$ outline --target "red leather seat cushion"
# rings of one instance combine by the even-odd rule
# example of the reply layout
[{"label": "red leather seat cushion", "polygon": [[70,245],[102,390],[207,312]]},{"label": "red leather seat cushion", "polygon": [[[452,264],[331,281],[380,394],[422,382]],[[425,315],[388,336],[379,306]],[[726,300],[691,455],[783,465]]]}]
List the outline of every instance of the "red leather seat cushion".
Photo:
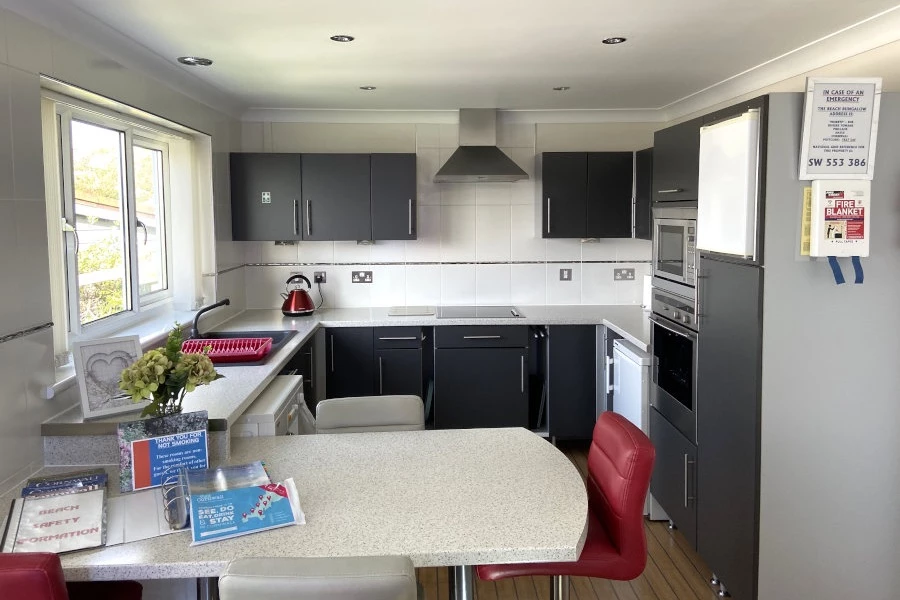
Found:
[{"label": "red leather seat cushion", "polygon": [[142,594],[142,586],[137,581],[110,581],[106,582],[67,582],[67,587],[70,600],[141,600]]},{"label": "red leather seat cushion", "polygon": [[2,590],[2,598],[21,600],[65,600],[67,596],[64,578],[58,556],[50,553],[26,553],[22,554],[0,554],[0,590]]}]

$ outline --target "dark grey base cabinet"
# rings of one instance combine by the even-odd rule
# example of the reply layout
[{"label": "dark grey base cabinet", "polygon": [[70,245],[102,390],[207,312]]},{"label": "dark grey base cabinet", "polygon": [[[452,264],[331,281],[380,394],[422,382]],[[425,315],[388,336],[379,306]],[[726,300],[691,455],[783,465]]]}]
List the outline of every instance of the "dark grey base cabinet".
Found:
[{"label": "dark grey base cabinet", "polygon": [[436,428],[515,427],[528,427],[529,410],[528,393],[528,326],[451,326],[435,328],[434,401],[434,424]]},{"label": "dark grey base cabinet", "polygon": [[547,388],[549,408],[549,436],[561,439],[591,439],[595,420],[596,396],[596,326],[549,326],[548,331],[547,354]]},{"label": "dark grey base cabinet", "polygon": [[650,407],[650,437],[656,449],[656,456],[651,483],[651,493],[692,546],[697,548],[697,522],[696,475],[697,447],[686,438],[655,409]]},{"label": "dark grey base cabinet", "polygon": [[331,328],[327,330],[326,345],[326,369],[327,377],[326,388],[327,398],[358,396],[369,396],[375,394],[375,374],[373,336],[373,328]]},{"label": "dark grey base cabinet", "polygon": [[703,276],[699,290],[702,315],[698,352],[697,421],[699,454],[698,471],[698,493],[699,501],[697,550],[737,600],[755,598],[758,532],[760,393],[762,312],[761,305],[762,270],[755,266],[708,259],[701,254],[699,272]]},{"label": "dark grey base cabinet", "polygon": [[528,406],[525,367],[527,351],[523,348],[512,348],[442,349],[435,350],[435,427],[443,429],[487,427],[528,427]]},{"label": "dark grey base cabinet", "polygon": [[301,156],[297,154],[273,153],[232,153],[230,157],[230,167],[232,210],[232,237],[237,241],[301,240],[302,216],[300,208],[301,192]]}]

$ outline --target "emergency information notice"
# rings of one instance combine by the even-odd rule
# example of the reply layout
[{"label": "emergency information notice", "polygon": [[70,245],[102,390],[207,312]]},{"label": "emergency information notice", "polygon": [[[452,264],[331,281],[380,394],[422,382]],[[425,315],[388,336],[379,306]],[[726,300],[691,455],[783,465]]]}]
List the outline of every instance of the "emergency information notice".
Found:
[{"label": "emergency information notice", "polygon": [[800,180],[823,179],[872,179],[873,165],[881,88],[881,78],[808,78],[799,176]]},{"label": "emergency information notice", "polygon": [[103,516],[106,490],[101,489],[91,491],[43,498],[39,497],[25,499],[15,541],[13,552],[50,552],[57,553],[86,548],[101,546],[103,542]]},{"label": "emergency information notice", "polygon": [[824,215],[825,227],[825,238],[831,240],[864,240],[865,208],[856,200],[845,198],[843,191],[827,191],[826,195]]}]

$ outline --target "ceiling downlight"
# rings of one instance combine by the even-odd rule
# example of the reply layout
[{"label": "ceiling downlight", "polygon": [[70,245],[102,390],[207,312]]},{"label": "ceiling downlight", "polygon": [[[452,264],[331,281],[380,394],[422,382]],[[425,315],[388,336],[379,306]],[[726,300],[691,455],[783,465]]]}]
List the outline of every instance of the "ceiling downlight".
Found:
[{"label": "ceiling downlight", "polygon": [[377,89],[377,87],[375,86],[368,85],[364,86],[360,86],[359,89],[365,91],[372,91]]},{"label": "ceiling downlight", "polygon": [[626,42],[628,38],[622,37],[615,36],[617,37],[610,37],[602,40],[602,44],[613,45],[620,44]]},{"label": "ceiling downlight", "polygon": [[342,34],[337,34],[330,37],[331,40],[336,42],[343,43],[348,43],[354,41],[355,37],[350,35]]},{"label": "ceiling downlight", "polygon": [[552,88],[553,91],[557,91],[562,92],[567,91],[571,89],[570,86],[558,86]]},{"label": "ceiling downlight", "polygon": [[192,56],[182,56],[177,58],[177,62],[189,66],[209,66],[213,64],[212,60],[207,58]]}]

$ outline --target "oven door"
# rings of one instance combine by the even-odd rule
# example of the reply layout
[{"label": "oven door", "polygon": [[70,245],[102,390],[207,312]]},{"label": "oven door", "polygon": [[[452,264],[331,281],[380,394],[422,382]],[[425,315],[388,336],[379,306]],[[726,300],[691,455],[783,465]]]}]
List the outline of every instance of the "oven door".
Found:
[{"label": "oven door", "polygon": [[653,243],[653,275],[659,277],[682,284],[694,286],[694,241],[696,220],[656,218],[654,222]]},{"label": "oven door", "polygon": [[696,444],[696,385],[698,337],[696,333],[664,318],[654,315],[651,318],[651,342],[653,358],[650,404],[656,409],[692,442]]}]

